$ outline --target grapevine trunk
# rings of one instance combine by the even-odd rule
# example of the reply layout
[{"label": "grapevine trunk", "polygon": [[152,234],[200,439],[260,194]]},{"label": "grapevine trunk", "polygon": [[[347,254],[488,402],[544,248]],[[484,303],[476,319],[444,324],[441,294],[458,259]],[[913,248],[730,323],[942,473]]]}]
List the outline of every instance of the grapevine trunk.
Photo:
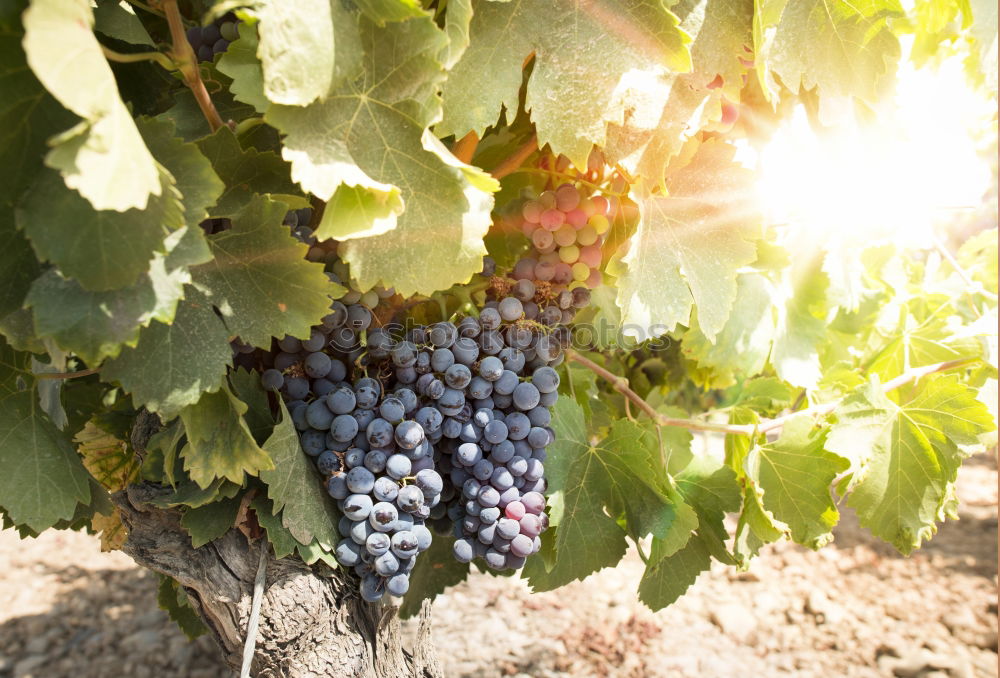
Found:
[{"label": "grapevine trunk", "polygon": [[[266,564],[266,583],[260,611],[260,623],[251,675],[263,678],[390,678],[407,676],[434,678],[443,675],[434,655],[430,639],[429,604],[422,611],[414,652],[403,650],[397,610],[389,605],[364,603],[357,594],[357,587],[343,571],[318,566],[311,568],[296,558],[275,559],[269,552]],[[150,485],[132,485],[113,496],[129,535],[122,550],[143,566],[176,579],[183,586],[194,609],[211,632],[228,664],[238,671],[240,667],[261,543],[252,543],[237,529],[196,550],[180,524],[178,511],[158,509],[148,502],[164,491]]]}]

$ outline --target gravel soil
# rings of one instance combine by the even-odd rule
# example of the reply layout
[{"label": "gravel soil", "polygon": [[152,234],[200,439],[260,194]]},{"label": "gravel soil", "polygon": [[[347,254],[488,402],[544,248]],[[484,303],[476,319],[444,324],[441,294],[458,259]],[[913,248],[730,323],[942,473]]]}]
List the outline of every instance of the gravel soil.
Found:
[{"label": "gravel soil", "polygon": [[[433,606],[437,652],[449,676],[540,678],[551,676],[682,677],[779,676],[896,676],[900,678],[997,677],[997,470],[994,456],[980,455],[968,460],[959,477],[960,521],[946,523],[932,542],[906,559],[862,530],[851,514],[844,514],[833,544],[816,553],[786,543],[768,548],[743,574],[721,566],[703,575],[678,603],[654,615],[634,597],[643,564],[631,553],[622,564],[552,593],[532,594],[521,580],[478,575],[442,595]],[[11,531],[0,532],[0,678],[231,678],[206,637],[190,643],[155,605],[156,578],[120,553],[100,553],[97,539],[84,534],[51,532],[23,542]]]}]

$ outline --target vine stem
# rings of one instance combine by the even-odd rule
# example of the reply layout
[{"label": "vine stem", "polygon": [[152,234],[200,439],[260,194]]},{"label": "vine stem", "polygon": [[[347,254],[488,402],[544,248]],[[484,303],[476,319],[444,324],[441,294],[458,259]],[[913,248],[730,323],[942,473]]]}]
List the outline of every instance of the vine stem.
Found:
[{"label": "vine stem", "polygon": [[73,372],[38,373],[33,373],[33,377],[40,379],[68,379],[89,376],[99,373],[99,368],[91,368]]},{"label": "vine stem", "polygon": [[187,40],[183,22],[178,7],[177,0],[162,0],[161,6],[167,18],[172,40],[172,55],[183,76],[185,83],[191,90],[213,133],[225,124],[214,105],[201,77],[196,57],[193,50]]},{"label": "vine stem", "polygon": [[471,164],[472,159],[479,142],[479,138],[474,131],[470,131],[467,135],[456,141],[452,150],[453,155],[465,164]]},{"label": "vine stem", "polygon": [[501,162],[491,171],[491,175],[498,180],[510,174],[519,169],[522,163],[533,153],[538,149],[538,144],[537,135],[533,135],[531,139],[520,147],[508,157]]},{"label": "vine stem", "polygon": [[[629,387],[627,379],[616,375],[575,351],[567,349],[566,360],[579,363],[610,383],[612,387],[645,412],[657,425],[684,428],[689,430],[741,435],[749,435],[762,434],[779,429],[792,418],[804,414],[816,416],[823,416],[835,410],[842,400],[838,400],[804,409],[771,419],[765,419],[757,425],[718,424],[687,419],[668,417],[656,411],[652,406]],[[927,375],[952,369],[970,364],[978,360],[974,358],[963,358],[911,369],[882,385],[882,393],[891,391]]]},{"label": "vine stem", "polygon": [[175,65],[166,55],[159,52],[146,52],[125,54],[117,52],[106,47],[102,46],[103,55],[110,61],[121,63],[134,63],[144,61],[151,61],[155,62],[168,71],[172,71],[176,69]]}]

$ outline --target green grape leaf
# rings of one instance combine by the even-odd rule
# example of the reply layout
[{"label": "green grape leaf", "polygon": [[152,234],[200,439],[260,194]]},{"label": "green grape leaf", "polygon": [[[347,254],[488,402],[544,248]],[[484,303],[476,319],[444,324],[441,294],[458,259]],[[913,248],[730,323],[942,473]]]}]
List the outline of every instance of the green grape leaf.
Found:
[{"label": "green grape leaf", "polygon": [[304,107],[319,98],[325,97],[332,85],[335,72],[335,37],[333,21],[332,3],[327,0],[278,0],[261,5],[258,15],[259,44],[257,51],[262,66],[264,94],[271,103]]},{"label": "green grape leaf", "polygon": [[185,289],[187,298],[179,303],[173,322],[169,324],[154,323],[140,331],[138,344],[133,348],[126,348],[115,358],[105,363],[101,374],[106,381],[118,381],[131,396],[136,407],[143,406],[157,413],[166,421],[172,419],[185,407],[198,402],[203,392],[217,390],[223,383],[226,370],[232,359],[227,330],[205,298],[190,286]]},{"label": "green grape leaf", "polygon": [[[175,466],[180,444],[185,434],[182,422],[176,418],[172,423],[156,433],[150,438],[146,445],[147,452],[152,452],[159,455],[162,472],[161,481],[166,480],[172,487],[176,487]],[[144,471],[146,462],[144,460]]]},{"label": "green grape leaf", "polygon": [[404,21],[409,19],[427,15],[419,0],[357,0],[356,3],[360,10],[378,26],[382,26],[388,22]]},{"label": "green grape leaf", "polygon": [[3,398],[0,408],[0,467],[4,468],[0,476],[0,502],[11,521],[17,525],[25,525],[36,533],[51,527],[61,520],[67,520],[73,517],[78,504],[88,504],[91,500],[90,477],[70,441],[39,408],[34,391],[30,389],[12,393]]},{"label": "green grape leaf", "polygon": [[167,612],[171,620],[175,622],[188,639],[192,640],[206,633],[208,629],[191,606],[186,594],[181,586],[173,579],[164,575],[159,575],[160,579],[157,598],[159,608]]},{"label": "green grape leaf", "polygon": [[[211,217],[231,217],[242,210],[255,193],[274,194],[278,200],[299,193],[289,174],[289,165],[273,152],[262,152],[253,148],[243,149],[232,130],[225,126],[210,136],[199,139],[197,145],[209,160],[216,173],[227,186],[216,204],[209,212]],[[307,205],[288,205],[293,208]]]},{"label": "green grape leaf", "polygon": [[211,164],[194,143],[186,142],[175,136],[175,127],[172,121],[152,118],[143,118],[138,121],[139,128],[144,140],[158,162],[168,170],[175,179],[175,187],[180,194],[184,212],[183,223],[193,229],[208,216],[207,209],[215,204],[226,187],[213,169]]},{"label": "green grape leaf", "polygon": [[149,324],[152,319],[168,323],[172,321],[177,304],[183,293],[184,281],[178,276],[167,273],[160,262],[151,267],[150,273],[141,277],[138,283],[126,288],[104,292],[90,292],[82,288],[77,281],[65,278],[54,270],[49,270],[33,283],[25,301],[26,305],[33,310],[35,332],[40,337],[50,337],[63,349],[75,353],[89,364],[96,365],[106,357],[116,357],[124,346],[135,346],[139,339],[140,328]]},{"label": "green grape leaf", "polygon": [[[607,122],[620,121],[627,113],[628,103],[616,94],[630,72],[645,71],[660,75],[668,69],[690,71],[689,36],[678,27],[678,19],[662,3],[650,0],[598,0],[588,3],[564,0],[555,3],[544,0],[515,0],[504,3],[478,3],[470,25],[471,42],[452,70],[443,88],[444,116],[435,131],[441,136],[454,135],[459,139],[474,130],[480,138],[487,127],[495,125],[505,109],[511,119],[517,108],[523,65],[532,54],[535,62],[527,87],[524,109],[529,110],[537,129],[539,146],[550,144],[553,151],[567,155],[578,167],[585,167],[592,145],[605,146]],[[614,17],[615,30],[608,30],[608,18]],[[491,74],[485,83],[482,73]]]},{"label": "green grape leaf", "polygon": [[0,206],[0,318],[20,309],[33,280],[38,277],[41,268],[27,239],[15,227],[13,211],[4,206]]},{"label": "green grape leaf", "polygon": [[752,56],[747,48],[752,40],[753,0],[672,0],[666,5],[680,20],[680,28],[693,38],[690,47],[692,70],[688,73],[671,73],[657,80],[638,78],[625,93],[630,106],[629,112],[622,120],[609,123],[606,150],[610,162],[618,162],[633,174],[646,177],[654,184],[660,184],[670,159],[681,151],[684,143],[706,123],[721,118],[723,98],[733,102],[740,101],[745,66],[739,60]]},{"label": "green grape leaf", "polygon": [[42,167],[48,138],[72,125],[78,118],[63,108],[45,89],[31,71],[21,47],[22,31],[18,13],[14,13],[15,20],[9,22],[0,20],[0,90],[5,94],[0,100],[0,205],[12,204],[31,182]]},{"label": "green grape leaf", "polygon": [[101,0],[93,10],[95,23],[94,28],[97,32],[114,39],[137,45],[143,45],[155,48],[155,43],[135,13],[131,5],[115,0]]},{"label": "green grape leaf", "polygon": [[701,331],[697,321],[697,308],[692,314],[691,326],[682,337],[681,351],[688,357],[696,361],[700,367],[711,368],[714,377],[713,385],[718,388],[728,386],[743,378],[762,372],[767,361],[774,332],[774,320],[771,307],[773,291],[771,285],[764,276],[756,273],[748,273],[737,276],[737,290],[732,312],[713,343]]},{"label": "green grape leaf", "polygon": [[224,535],[234,526],[239,510],[241,502],[241,497],[237,496],[185,511],[180,521],[182,526],[190,534],[193,548],[198,548]]},{"label": "green grape leaf", "polygon": [[403,210],[402,200],[397,192],[383,193],[368,190],[360,186],[341,184],[326,204],[320,221],[315,230],[315,235],[318,240],[332,239],[341,241],[384,234],[396,227],[398,214]]},{"label": "green grape leaf", "polygon": [[308,337],[312,326],[329,312],[330,295],[339,295],[343,290],[329,281],[323,271],[323,264],[305,261],[308,246],[297,241],[281,223],[288,206],[256,195],[232,220],[232,227],[208,238],[215,259],[191,270],[195,283],[207,290],[216,306],[220,310],[230,333],[255,346],[270,346],[270,337],[286,335]]},{"label": "green grape leaf", "polygon": [[[627,420],[615,421],[607,437],[595,447],[588,443],[582,408],[572,399],[560,399],[553,409],[553,427],[556,431],[556,442],[551,445],[547,470],[550,482],[550,493],[562,493],[562,509],[552,520],[559,523],[556,533],[556,557],[554,567],[545,573],[536,571],[530,582],[534,590],[547,590],[586,576],[621,559],[626,547],[625,532],[636,538],[650,534],[663,539],[678,531],[686,536],[697,523],[695,515],[671,487],[662,466],[655,433]],[[616,522],[615,517],[619,512],[625,515],[625,531]]]},{"label": "green grape leaf", "polygon": [[281,419],[263,447],[275,461],[274,467],[261,472],[260,477],[268,486],[268,497],[273,501],[273,512],[282,511],[282,523],[301,544],[309,544],[315,540],[326,550],[330,550],[340,540],[337,531],[338,516],[311,459],[301,449],[297,432],[282,401],[281,406]]},{"label": "green grape leaf", "polygon": [[229,373],[229,383],[235,395],[249,407],[244,417],[254,437],[259,443],[263,443],[271,433],[274,426],[274,420],[271,413],[267,395],[261,384],[259,372],[239,367]]},{"label": "green grape leaf", "polygon": [[209,488],[217,478],[225,478],[237,484],[243,484],[245,472],[254,475],[274,469],[274,464],[268,452],[255,442],[243,417],[248,408],[225,385],[217,391],[203,394],[197,403],[186,407],[179,413],[189,442],[181,452],[185,469],[193,481],[203,488]]},{"label": "green grape leaf", "polygon": [[551,590],[619,562],[626,551],[625,533],[614,518],[605,514],[604,507],[613,490],[612,479],[587,438],[587,428],[581,407],[569,398],[560,398],[552,410],[552,427],[556,432],[556,440],[550,445],[546,468],[550,483],[549,493],[562,492],[564,505],[556,535],[556,564],[550,572],[536,572],[528,581],[534,591]]},{"label": "green grape leaf", "polygon": [[262,64],[257,56],[258,40],[256,24],[241,20],[237,25],[239,38],[231,43],[217,63],[217,67],[220,72],[232,79],[230,91],[236,100],[250,105],[259,113],[264,113],[270,105],[264,91]]},{"label": "green grape leaf", "polygon": [[916,398],[899,406],[883,394],[876,379],[860,387],[840,404],[834,413],[836,420],[827,438],[826,449],[851,461],[853,474],[848,503],[858,514],[861,525],[892,544],[904,554],[908,554],[936,532],[935,521],[943,519],[960,463],[965,454],[957,445],[976,443],[979,434],[994,430],[995,422],[985,406],[975,396],[975,390],[961,383],[955,375],[937,375],[927,378]]},{"label": "green grape leaf", "polygon": [[667,556],[660,556],[661,547],[658,540],[654,539],[649,559],[638,588],[638,598],[654,612],[672,604],[694,583],[700,573],[708,569],[711,562],[710,553],[703,540],[692,537],[683,548]]},{"label": "green grape leaf", "polygon": [[752,558],[758,556],[762,547],[788,537],[790,531],[788,525],[776,519],[774,515],[765,509],[762,502],[762,491],[756,484],[748,483],[743,494],[743,508],[739,517],[734,538],[733,554],[738,567],[745,569]]},{"label": "green grape leaf", "polygon": [[144,210],[150,197],[163,195],[165,188],[156,162],[144,143],[126,106],[119,96],[115,77],[92,30],[94,19],[90,3],[85,0],[35,0],[23,15],[25,34],[23,45],[31,69],[46,88],[61,104],[84,119],[83,123],[68,130],[56,140],[45,160],[47,165],[60,171],[67,186],[77,191],[97,210]]},{"label": "green grape leaf", "polygon": [[906,314],[901,317],[898,326],[889,341],[881,348],[868,365],[868,372],[879,376],[880,380],[887,380],[898,376],[909,369],[964,358],[976,358],[982,356],[982,346],[976,337],[954,338],[948,328],[945,318],[933,318],[919,323],[911,314]]},{"label": "green grape leaf", "polygon": [[650,195],[638,202],[642,221],[622,262],[628,268],[619,279],[617,302],[623,313],[623,323],[633,326],[630,333],[639,336],[658,336],[680,324],[688,325],[692,304],[697,305],[699,327],[706,338],[713,342],[723,329],[737,295],[736,270],[754,260],[756,251],[752,242],[757,225],[755,215],[749,212],[747,199],[752,193],[752,173],[733,162],[734,146],[710,139],[702,144],[690,162],[674,171],[668,181],[670,195],[665,197]]},{"label": "green grape leaf", "polygon": [[843,0],[759,0],[761,7],[760,16],[773,24],[764,27],[767,39],[756,44],[757,57],[766,76],[762,83],[773,91],[778,91],[773,76],[777,76],[783,85],[794,91],[818,88],[822,108],[825,99],[855,96],[870,104],[875,103],[890,90],[895,64],[900,55],[899,41],[889,26],[890,20],[903,16],[903,12],[898,0],[873,0],[863,3],[854,3]]},{"label": "green grape leaf", "polygon": [[400,607],[400,618],[407,619],[418,614],[424,600],[433,600],[447,588],[461,582],[469,575],[470,564],[457,562],[453,554],[454,538],[435,534],[430,548],[420,554],[410,576],[409,590]]},{"label": "green grape leaf", "polygon": [[43,173],[25,195],[16,212],[17,226],[27,234],[39,259],[56,264],[65,275],[75,278],[86,290],[99,291],[118,289],[133,284],[150,266],[150,262],[156,252],[164,250],[164,239],[168,231],[184,225],[184,215],[171,187],[165,186],[164,196],[151,198],[147,209],[130,209],[124,212],[110,210],[98,211],[76,193],[65,188],[56,173],[51,171]]},{"label": "green grape leaf", "polygon": [[835,478],[849,467],[848,461],[824,450],[825,434],[815,429],[811,415],[806,414],[791,418],[786,424],[777,440],[757,445],[751,449],[744,463],[746,475],[763,490],[763,508],[788,527],[792,541],[816,549],[832,540],[831,530],[838,520],[839,515],[831,494],[831,486]]},{"label": "green grape leaf", "polygon": [[744,382],[741,386],[739,394],[733,404],[763,412],[776,412],[790,406],[794,395],[790,387],[779,379],[772,377],[761,377]]},{"label": "green grape leaf", "polygon": [[268,540],[271,544],[276,558],[284,558],[294,553],[298,547],[302,546],[283,525],[281,512],[274,513],[272,501],[263,496],[257,496],[250,505],[254,509],[257,521],[266,531]]},{"label": "green grape leaf", "polygon": [[739,510],[741,495],[736,475],[731,468],[706,455],[693,456],[691,463],[676,477],[677,487],[685,502],[693,508],[698,516],[698,527],[696,537],[704,542],[707,549],[715,558],[725,563],[734,563],[732,557],[724,545],[728,535],[724,523],[726,514]]},{"label": "green grape leaf", "polygon": [[207,486],[203,488],[193,481],[188,479],[183,480],[172,493],[153,499],[148,503],[161,508],[169,508],[181,506],[192,508],[197,508],[235,496],[241,489],[241,485],[229,481],[219,477]]},{"label": "green grape leaf", "polygon": [[283,156],[293,164],[293,175],[306,191],[328,201],[340,185],[360,187],[388,205],[398,204],[397,193],[406,205],[391,232],[348,240],[339,251],[362,289],[381,283],[407,297],[417,292],[428,294],[468,280],[482,269],[483,239],[490,225],[491,194],[499,186],[489,175],[459,161],[425,128],[437,119],[439,105],[435,93],[444,72],[435,58],[447,40],[431,19],[423,17],[379,27],[362,17],[360,35],[366,66],[330,94],[328,100],[303,108],[272,105],[266,119],[286,134]]}]

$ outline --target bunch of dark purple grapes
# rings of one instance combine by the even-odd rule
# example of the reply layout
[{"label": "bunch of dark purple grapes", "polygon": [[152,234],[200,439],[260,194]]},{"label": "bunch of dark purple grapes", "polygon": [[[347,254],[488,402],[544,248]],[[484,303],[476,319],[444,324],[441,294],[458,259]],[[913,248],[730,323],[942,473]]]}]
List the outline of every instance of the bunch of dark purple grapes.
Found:
[{"label": "bunch of dark purple grapes", "polygon": [[230,43],[238,39],[238,21],[234,15],[228,13],[207,26],[195,26],[187,30],[186,37],[200,62],[210,62],[214,60],[215,56],[226,51]]},{"label": "bunch of dark purple grapes", "polygon": [[549,408],[557,402],[559,378],[552,366],[562,361],[564,348],[557,333],[524,318],[522,302],[510,297],[482,310],[479,318],[464,317],[458,323],[444,322],[412,329],[402,341],[394,341],[390,334],[377,329],[368,333],[368,358],[397,388],[414,389],[423,406],[413,416],[435,448],[435,468],[445,480],[442,509],[434,506],[429,516],[434,531],[455,534],[454,555],[461,563],[480,558],[493,570],[518,569],[541,547],[539,536],[546,527],[544,462],[547,447],[554,439]]}]

